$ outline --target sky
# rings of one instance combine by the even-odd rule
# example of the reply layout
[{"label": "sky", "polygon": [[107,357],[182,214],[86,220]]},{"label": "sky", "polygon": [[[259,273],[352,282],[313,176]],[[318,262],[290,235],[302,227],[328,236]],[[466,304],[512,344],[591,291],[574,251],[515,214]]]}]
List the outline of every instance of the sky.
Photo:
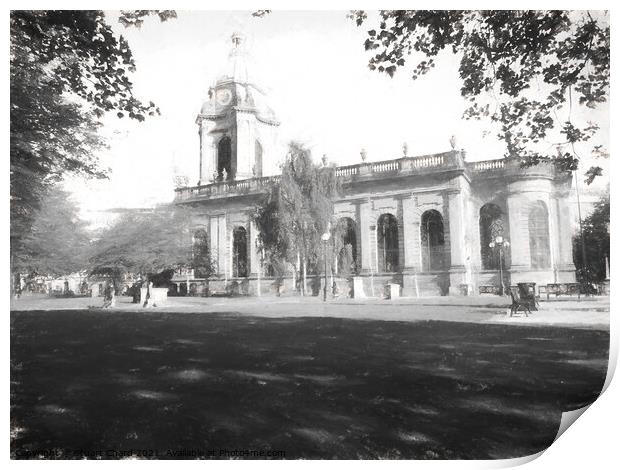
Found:
[{"label": "sky", "polygon": [[[177,11],[178,18],[162,23],[154,17],[146,20],[140,29],[127,29],[117,23],[118,12],[106,12],[110,25],[127,39],[134,56],[137,71],[132,76],[135,96],[143,100],[156,102],[162,114],[139,123],[117,118],[114,113],[105,118],[103,132],[110,146],[99,154],[103,167],[110,167],[110,179],[102,181],[71,179],[67,183],[81,209],[83,217],[96,225],[105,222],[107,209],[125,207],[148,207],[174,199],[174,174],[187,176],[193,186],[198,180],[199,154],[196,117],[211,85],[225,69],[233,31],[244,32],[251,56],[250,79],[266,90],[281,125],[278,132],[282,151],[265,158],[280,159],[285,155],[285,144],[292,140],[302,141],[310,147],[317,162],[325,153],[330,161],[342,165],[360,162],[360,150],[364,147],[371,162],[402,157],[403,143],[407,143],[409,156],[450,151],[450,136],[456,136],[457,148],[466,149],[468,161],[500,158],[505,150],[490,123],[462,120],[465,103],[459,93],[458,58],[448,53],[439,56],[435,69],[416,81],[412,80],[408,69],[399,70],[393,78],[368,70],[369,56],[363,46],[368,26],[357,27],[344,11],[292,12],[275,11],[262,18],[252,17],[249,12]],[[604,106],[582,118],[605,124],[596,140],[608,147],[608,107]],[[594,186],[606,185],[605,177]]]}]

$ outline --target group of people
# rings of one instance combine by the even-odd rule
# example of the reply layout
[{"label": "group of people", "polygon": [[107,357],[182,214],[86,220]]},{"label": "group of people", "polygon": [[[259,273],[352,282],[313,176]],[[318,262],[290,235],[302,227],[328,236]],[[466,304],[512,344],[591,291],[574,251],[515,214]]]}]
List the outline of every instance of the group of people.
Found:
[{"label": "group of people", "polygon": [[[110,281],[107,281],[103,291],[103,308],[111,308],[115,306],[116,302],[115,290],[114,283]],[[156,306],[153,301],[152,296],[153,282],[149,282],[146,285],[146,293],[145,298],[142,304],[143,307],[149,307]],[[139,281],[132,286],[133,303],[139,303],[141,299],[141,289],[143,282]]]}]

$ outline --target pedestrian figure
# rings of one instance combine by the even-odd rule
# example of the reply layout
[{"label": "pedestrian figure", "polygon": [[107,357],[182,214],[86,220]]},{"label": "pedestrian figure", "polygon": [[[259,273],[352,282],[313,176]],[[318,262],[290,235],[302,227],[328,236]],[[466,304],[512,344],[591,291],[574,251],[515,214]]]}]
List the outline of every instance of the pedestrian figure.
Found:
[{"label": "pedestrian figure", "polygon": [[140,281],[133,283],[132,290],[132,303],[136,303],[136,304],[140,302],[140,297],[141,285],[142,285],[141,281]]},{"label": "pedestrian figure", "polygon": [[144,303],[143,304],[143,308],[149,307],[153,306],[151,301],[150,301],[152,293],[153,283],[148,281],[147,286],[147,290]]},{"label": "pedestrian figure", "polygon": [[105,286],[103,294],[104,294],[104,299],[103,308],[109,308],[114,306],[114,290],[112,284],[108,281]]}]

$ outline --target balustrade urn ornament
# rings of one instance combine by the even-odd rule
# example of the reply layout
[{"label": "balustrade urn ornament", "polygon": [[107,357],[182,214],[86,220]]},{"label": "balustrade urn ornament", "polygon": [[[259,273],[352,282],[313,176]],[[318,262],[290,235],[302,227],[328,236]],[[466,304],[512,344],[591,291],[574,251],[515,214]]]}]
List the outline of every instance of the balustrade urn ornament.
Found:
[{"label": "balustrade urn ornament", "polygon": [[408,146],[407,142],[404,142],[402,146],[403,156],[406,157],[407,157],[408,151]]},{"label": "balustrade urn ornament", "polygon": [[362,148],[360,152],[360,154],[362,162],[365,162],[367,158],[367,152],[365,148]]},{"label": "balustrade urn ornament", "polygon": [[449,140],[449,142],[451,146],[452,150],[456,150],[457,140],[455,135],[452,135]]}]

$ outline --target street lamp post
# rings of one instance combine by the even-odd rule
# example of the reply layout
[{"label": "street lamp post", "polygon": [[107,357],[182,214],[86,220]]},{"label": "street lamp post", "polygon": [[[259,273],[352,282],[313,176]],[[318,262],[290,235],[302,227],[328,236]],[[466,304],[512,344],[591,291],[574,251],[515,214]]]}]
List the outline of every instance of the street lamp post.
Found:
[{"label": "street lamp post", "polygon": [[504,251],[503,253],[504,248],[508,248],[510,245],[509,241],[505,239],[501,236],[497,236],[493,242],[489,243],[489,247],[492,248],[498,247],[499,251],[499,262],[500,288],[500,295],[505,295],[505,290],[503,274],[503,257]]},{"label": "street lamp post", "polygon": [[325,232],[321,237],[322,240],[324,244],[324,286],[323,299],[325,303],[327,296],[327,244],[330,238],[330,234],[329,232]]}]

